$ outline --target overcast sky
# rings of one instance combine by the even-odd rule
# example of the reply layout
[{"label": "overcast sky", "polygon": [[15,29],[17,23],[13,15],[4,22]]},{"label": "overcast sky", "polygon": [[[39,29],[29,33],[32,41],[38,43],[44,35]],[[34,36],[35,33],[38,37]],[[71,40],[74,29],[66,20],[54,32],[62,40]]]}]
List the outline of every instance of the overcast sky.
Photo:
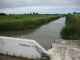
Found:
[{"label": "overcast sky", "polygon": [[80,0],[0,0],[0,12],[9,13],[16,13],[16,14],[20,13],[18,14],[23,13],[28,13],[32,12],[45,13],[66,13],[70,12],[68,13],[76,12],[80,12]]}]

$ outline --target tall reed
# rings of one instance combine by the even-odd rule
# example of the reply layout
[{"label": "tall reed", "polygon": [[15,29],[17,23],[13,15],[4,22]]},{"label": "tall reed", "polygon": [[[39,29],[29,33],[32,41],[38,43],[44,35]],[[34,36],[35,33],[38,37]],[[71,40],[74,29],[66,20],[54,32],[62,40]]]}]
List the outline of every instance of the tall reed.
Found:
[{"label": "tall reed", "polygon": [[65,39],[69,40],[70,39],[74,39],[72,40],[77,39],[78,26],[77,24],[70,24],[66,25],[66,26],[62,28],[61,33],[60,33],[62,38]]},{"label": "tall reed", "polygon": [[67,26],[63,27],[60,33],[60,34],[63,39],[72,40],[76,40],[80,39],[80,33],[79,26],[76,19],[75,15],[69,14],[67,14],[66,17],[66,22],[65,20],[66,25]]},{"label": "tall reed", "polygon": [[37,26],[45,23],[51,21],[60,17],[62,17],[62,15],[15,15],[11,16],[12,15],[8,16],[0,16],[0,31],[15,31],[20,30],[31,29]]}]

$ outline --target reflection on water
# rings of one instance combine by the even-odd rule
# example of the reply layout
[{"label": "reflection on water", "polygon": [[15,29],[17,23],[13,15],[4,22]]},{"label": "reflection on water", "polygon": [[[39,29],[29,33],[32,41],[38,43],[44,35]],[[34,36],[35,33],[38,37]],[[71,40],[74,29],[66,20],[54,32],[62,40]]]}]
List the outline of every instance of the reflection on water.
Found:
[{"label": "reflection on water", "polygon": [[4,32],[0,32],[0,36],[5,36],[14,37],[28,39],[34,39],[35,40],[40,44],[46,49],[49,49],[51,45],[55,40],[60,38],[60,32],[62,28],[65,24],[65,17],[63,17],[61,18],[46,24],[42,26],[38,26],[38,27],[33,29],[20,31],[12,31]]}]

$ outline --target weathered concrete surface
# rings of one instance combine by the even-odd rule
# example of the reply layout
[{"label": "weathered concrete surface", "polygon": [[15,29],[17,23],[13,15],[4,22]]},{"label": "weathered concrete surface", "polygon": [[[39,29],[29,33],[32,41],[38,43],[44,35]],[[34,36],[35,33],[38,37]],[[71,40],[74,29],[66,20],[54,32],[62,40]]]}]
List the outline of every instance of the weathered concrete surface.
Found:
[{"label": "weathered concrete surface", "polygon": [[33,58],[33,59],[37,58],[41,58],[42,56],[45,57],[44,55],[47,55],[48,56],[45,49],[39,44],[34,40],[25,39],[17,38],[8,37],[0,36],[0,53],[5,54],[7,54],[12,56],[16,55],[14,56],[19,56],[29,58]]},{"label": "weathered concrete surface", "polygon": [[47,51],[48,53],[48,55],[49,53],[52,59],[53,60],[80,60],[80,41],[78,40],[59,40],[61,39],[57,40],[52,44],[52,48]]}]

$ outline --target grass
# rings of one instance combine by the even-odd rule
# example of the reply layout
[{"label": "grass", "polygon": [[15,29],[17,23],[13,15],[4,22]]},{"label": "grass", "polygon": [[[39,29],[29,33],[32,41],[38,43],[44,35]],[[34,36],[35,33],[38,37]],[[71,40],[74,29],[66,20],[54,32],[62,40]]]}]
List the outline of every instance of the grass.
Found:
[{"label": "grass", "polygon": [[66,25],[71,24],[75,24],[76,22],[75,16],[71,14],[67,14],[66,17],[66,22],[65,20]]},{"label": "grass", "polygon": [[74,15],[71,14],[67,14],[66,17],[66,22],[65,20],[66,25],[67,26],[63,27],[60,33],[62,38],[68,40],[80,40],[80,14]]},{"label": "grass", "polygon": [[80,14],[76,14],[74,15],[76,19],[76,23],[80,29]]},{"label": "grass", "polygon": [[13,31],[22,30],[31,29],[37,26],[51,21],[60,17],[62,17],[62,15],[49,15],[43,14],[45,15],[10,15],[4,16],[0,16],[0,31]]},{"label": "grass", "polygon": [[72,39],[77,39],[78,26],[75,24],[70,24],[66,26],[61,30],[61,37],[64,39],[70,40],[68,39],[74,40]]}]

